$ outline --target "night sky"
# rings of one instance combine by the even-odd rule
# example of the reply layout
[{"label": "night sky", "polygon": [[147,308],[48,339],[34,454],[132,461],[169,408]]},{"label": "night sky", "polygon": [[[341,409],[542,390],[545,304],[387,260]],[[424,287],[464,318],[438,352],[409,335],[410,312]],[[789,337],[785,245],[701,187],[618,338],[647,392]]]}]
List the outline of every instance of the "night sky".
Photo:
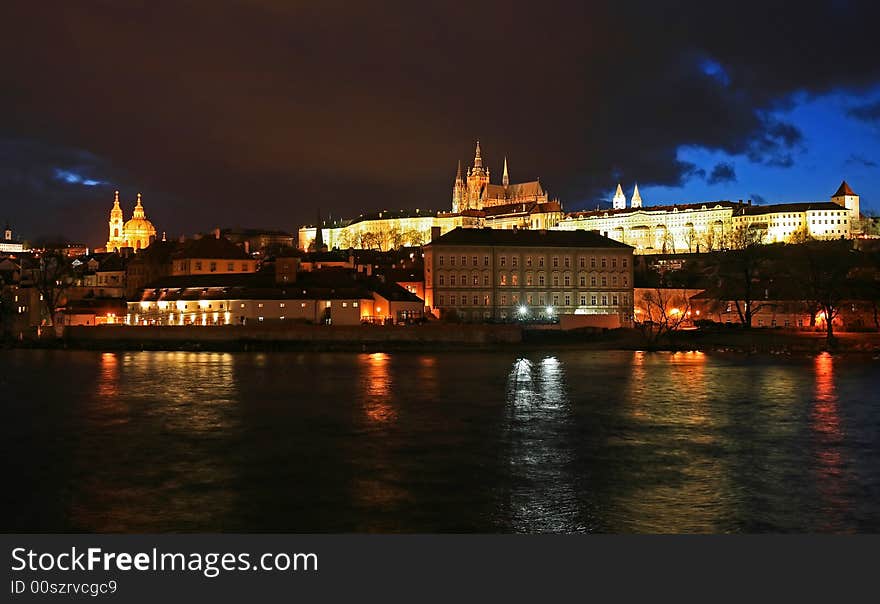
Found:
[{"label": "night sky", "polygon": [[228,225],[293,230],[317,215],[343,217],[384,208],[448,209],[457,160],[470,166],[477,137],[494,182],[500,182],[502,160],[507,154],[513,183],[536,178],[571,211],[609,201],[619,180],[629,196],[636,180],[646,204],[747,198],[767,202],[827,200],[844,177],[862,197],[862,210],[880,209],[880,7],[874,2],[540,2],[299,2],[291,0],[156,2],[115,1],[41,2],[13,0],[0,10],[0,221],[8,220],[23,239],[59,234],[94,246],[103,245],[114,189],[120,189],[127,219],[139,190],[149,218],[170,237]]}]

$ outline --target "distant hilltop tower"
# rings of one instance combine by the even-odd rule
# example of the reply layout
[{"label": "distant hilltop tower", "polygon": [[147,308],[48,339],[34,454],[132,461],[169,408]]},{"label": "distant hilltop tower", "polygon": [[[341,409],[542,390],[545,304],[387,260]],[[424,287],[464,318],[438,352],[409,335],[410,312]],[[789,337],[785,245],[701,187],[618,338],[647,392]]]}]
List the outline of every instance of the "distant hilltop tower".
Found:
[{"label": "distant hilltop tower", "polygon": [[636,183],[634,188],[634,192],[631,200],[631,204],[630,204],[632,208],[642,208],[642,199],[640,195],[637,183]]},{"label": "distant hilltop tower", "polygon": [[620,183],[619,185],[618,183],[616,192],[612,202],[613,209],[626,209],[626,198],[624,194]]},{"label": "distant hilltop tower", "polygon": [[860,216],[859,197],[850,187],[844,179],[836,193],[831,197],[831,201],[850,210],[852,219],[854,221],[858,220]]}]

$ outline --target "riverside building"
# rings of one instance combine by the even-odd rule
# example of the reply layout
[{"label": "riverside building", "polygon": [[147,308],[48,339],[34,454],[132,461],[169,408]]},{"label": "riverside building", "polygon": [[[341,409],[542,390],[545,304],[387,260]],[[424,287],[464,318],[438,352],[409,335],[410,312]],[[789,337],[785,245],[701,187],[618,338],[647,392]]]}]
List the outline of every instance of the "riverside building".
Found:
[{"label": "riverside building", "polygon": [[558,318],[563,315],[585,315],[585,323],[611,327],[631,325],[633,308],[633,247],[591,231],[565,231],[518,229],[459,229],[438,236],[424,247],[425,303],[430,312],[441,318],[453,317],[463,321],[505,321]]}]

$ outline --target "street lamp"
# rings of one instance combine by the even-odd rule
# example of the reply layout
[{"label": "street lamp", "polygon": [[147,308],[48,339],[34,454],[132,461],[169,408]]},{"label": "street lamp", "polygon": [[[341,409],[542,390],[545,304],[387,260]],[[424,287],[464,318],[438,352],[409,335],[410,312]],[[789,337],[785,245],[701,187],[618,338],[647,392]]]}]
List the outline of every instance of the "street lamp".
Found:
[{"label": "street lamp", "polygon": [[528,313],[528,308],[524,305],[520,305],[519,309],[518,310],[519,314],[521,317],[525,317]]},{"label": "street lamp", "polygon": [[553,307],[548,305],[546,308],[546,311],[547,315],[551,315],[552,316],[554,311]]}]

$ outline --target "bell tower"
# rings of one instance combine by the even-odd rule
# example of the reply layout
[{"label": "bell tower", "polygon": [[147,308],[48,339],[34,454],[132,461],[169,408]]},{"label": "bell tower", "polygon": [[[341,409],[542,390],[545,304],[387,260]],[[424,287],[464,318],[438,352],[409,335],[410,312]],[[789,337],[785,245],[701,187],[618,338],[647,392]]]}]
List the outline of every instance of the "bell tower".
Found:
[{"label": "bell tower", "polygon": [[124,225],[123,214],[119,202],[119,191],[116,190],[113,207],[110,212],[109,223],[109,235],[106,247],[107,251],[112,251],[124,247]]},{"label": "bell tower", "polygon": [[483,206],[482,199],[485,188],[489,183],[489,169],[483,167],[479,140],[477,140],[473,167],[468,171],[467,184],[467,207],[471,209],[482,209]]}]

